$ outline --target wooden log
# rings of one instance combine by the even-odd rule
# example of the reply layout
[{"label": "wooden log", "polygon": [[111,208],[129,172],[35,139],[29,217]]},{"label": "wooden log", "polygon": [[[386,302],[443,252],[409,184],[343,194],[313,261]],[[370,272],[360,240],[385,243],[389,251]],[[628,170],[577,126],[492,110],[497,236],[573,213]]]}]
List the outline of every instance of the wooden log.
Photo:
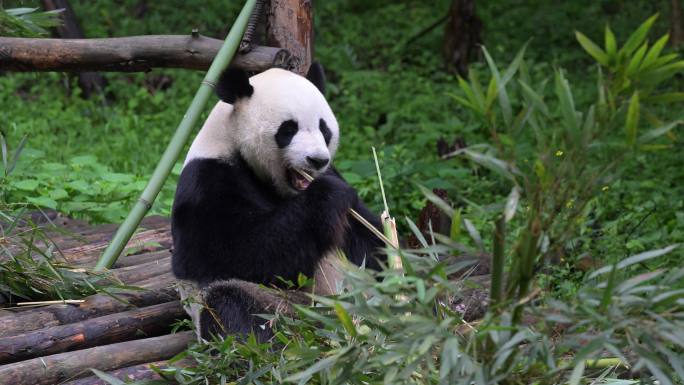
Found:
[{"label": "wooden log", "polygon": [[[149,251],[162,249],[170,247],[172,242],[170,232],[166,229],[154,229],[139,232],[135,234],[127,244],[124,252],[131,252],[138,248],[145,248]],[[85,264],[98,259],[102,252],[109,244],[109,239],[84,245],[61,250],[65,260],[70,264]]]},{"label": "wooden log", "polygon": [[130,285],[135,285],[135,283],[146,280],[172,272],[171,271],[171,257],[166,257],[168,258],[155,260],[141,264],[115,269],[110,270],[111,277]]},{"label": "wooden log", "polygon": [[[169,367],[167,361],[156,361],[158,362],[147,363],[114,370],[107,373],[111,376],[119,379],[123,381],[127,380],[136,381],[162,379],[159,375],[151,369],[151,366],[162,368]],[[60,385],[111,385],[106,382],[95,375],[64,383]],[[179,366],[174,363],[175,368]]]},{"label": "wooden log", "polygon": [[[165,249],[159,251],[149,252],[138,254],[125,256],[121,256],[113,266],[115,269],[132,266],[153,261],[163,259],[170,258],[172,254],[170,250]],[[90,263],[91,266],[94,263]]]},{"label": "wooden log", "polygon": [[312,61],[313,53],[313,42],[314,38],[313,27],[313,8],[311,0],[271,0],[267,15],[266,40],[266,44],[283,48],[290,52],[294,58],[289,69],[301,75],[306,74]]},{"label": "wooden log", "polygon": [[194,332],[188,331],[180,333],[130,341],[37,358],[6,365],[0,366],[0,379],[7,384],[21,384],[50,385],[90,375],[89,369],[93,368],[105,371],[146,363],[169,359],[184,350],[195,338]]},{"label": "wooden log", "polygon": [[116,294],[117,298],[104,294],[93,295],[85,298],[85,302],[77,306],[71,305],[54,305],[36,308],[9,315],[0,315],[0,337],[4,337],[24,333],[42,328],[78,322],[90,318],[120,312],[136,307],[143,307],[171,301],[178,298],[177,292],[172,288],[165,287],[157,290],[147,290],[121,294]]},{"label": "wooden log", "polygon": [[163,274],[140,281],[135,282],[135,286],[146,289],[151,290],[161,289],[169,287],[178,281],[177,280],[172,272]]},{"label": "wooden log", "polygon": [[170,332],[170,325],[177,320],[188,318],[179,301],[165,303],[90,319],[80,322],[46,328],[27,333],[0,339],[0,364],[15,362],[39,356],[48,355],[68,351],[135,339],[140,336],[156,336]]},{"label": "wooden log", "polygon": [[[154,68],[181,68],[199,70],[207,70],[224,41],[198,35],[157,35],[111,38],[85,39],[57,39],[0,37],[0,70],[19,71],[59,71],[72,72],[95,71],[134,72],[148,71]],[[236,55],[231,65],[249,71],[260,72],[272,67],[288,67],[292,56],[285,49],[272,47],[256,46],[249,53]]]}]

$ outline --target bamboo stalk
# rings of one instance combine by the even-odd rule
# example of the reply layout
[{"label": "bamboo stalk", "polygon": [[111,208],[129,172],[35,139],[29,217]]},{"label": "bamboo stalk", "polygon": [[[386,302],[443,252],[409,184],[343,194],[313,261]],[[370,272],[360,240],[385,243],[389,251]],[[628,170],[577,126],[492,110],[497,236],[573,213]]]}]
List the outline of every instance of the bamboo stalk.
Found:
[{"label": "bamboo stalk", "polygon": [[247,25],[248,20],[255,6],[256,0],[247,0],[231,29],[223,45],[216,56],[177,129],[141,196],[122,224],[118,229],[110,244],[101,257],[95,267],[96,271],[111,267],[116,261],[128,241],[144,216],[149,210],[179,157],[211,94],[220,74],[228,65],[235,55]]},{"label": "bamboo stalk", "polygon": [[490,297],[492,306],[496,306],[500,304],[503,299],[503,286],[504,266],[505,260],[504,256],[505,236],[505,218],[503,215],[496,221],[493,244],[493,252],[491,266],[491,278]]}]

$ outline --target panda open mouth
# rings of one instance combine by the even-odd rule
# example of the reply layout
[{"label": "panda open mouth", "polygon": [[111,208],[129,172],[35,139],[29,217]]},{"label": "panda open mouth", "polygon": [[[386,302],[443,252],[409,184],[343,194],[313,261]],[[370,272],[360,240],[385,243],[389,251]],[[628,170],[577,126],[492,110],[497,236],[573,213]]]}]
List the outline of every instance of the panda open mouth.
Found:
[{"label": "panda open mouth", "polygon": [[288,177],[288,181],[293,189],[300,191],[306,190],[309,186],[311,182],[308,179],[295,169],[289,168],[286,172]]}]

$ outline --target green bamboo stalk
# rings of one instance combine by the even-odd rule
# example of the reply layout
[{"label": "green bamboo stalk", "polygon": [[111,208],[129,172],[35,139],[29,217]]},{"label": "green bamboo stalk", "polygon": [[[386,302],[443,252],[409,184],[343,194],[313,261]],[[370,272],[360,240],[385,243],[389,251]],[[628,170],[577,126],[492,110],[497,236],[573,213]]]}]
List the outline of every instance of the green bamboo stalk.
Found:
[{"label": "green bamboo stalk", "polygon": [[504,264],[505,262],[504,254],[505,238],[505,218],[503,215],[496,221],[493,244],[493,252],[491,266],[491,286],[490,293],[491,303],[494,307],[501,304],[503,297]]},{"label": "green bamboo stalk", "polygon": [[212,63],[183,118],[139,199],[124,221],[118,229],[111,242],[95,266],[95,270],[99,271],[110,267],[114,264],[128,242],[144,216],[149,210],[179,157],[208,100],[212,93],[219,76],[232,60],[237,50],[257,0],[247,0],[226,38],[224,43]]}]

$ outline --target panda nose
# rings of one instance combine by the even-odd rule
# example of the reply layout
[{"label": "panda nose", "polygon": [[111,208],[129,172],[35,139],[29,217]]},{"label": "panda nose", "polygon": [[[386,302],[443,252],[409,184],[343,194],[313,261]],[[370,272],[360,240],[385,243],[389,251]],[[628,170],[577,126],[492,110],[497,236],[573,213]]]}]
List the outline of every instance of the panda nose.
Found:
[{"label": "panda nose", "polygon": [[309,164],[313,167],[318,170],[324,167],[328,164],[329,160],[329,158],[325,158],[311,157],[307,156],[306,159]]}]

